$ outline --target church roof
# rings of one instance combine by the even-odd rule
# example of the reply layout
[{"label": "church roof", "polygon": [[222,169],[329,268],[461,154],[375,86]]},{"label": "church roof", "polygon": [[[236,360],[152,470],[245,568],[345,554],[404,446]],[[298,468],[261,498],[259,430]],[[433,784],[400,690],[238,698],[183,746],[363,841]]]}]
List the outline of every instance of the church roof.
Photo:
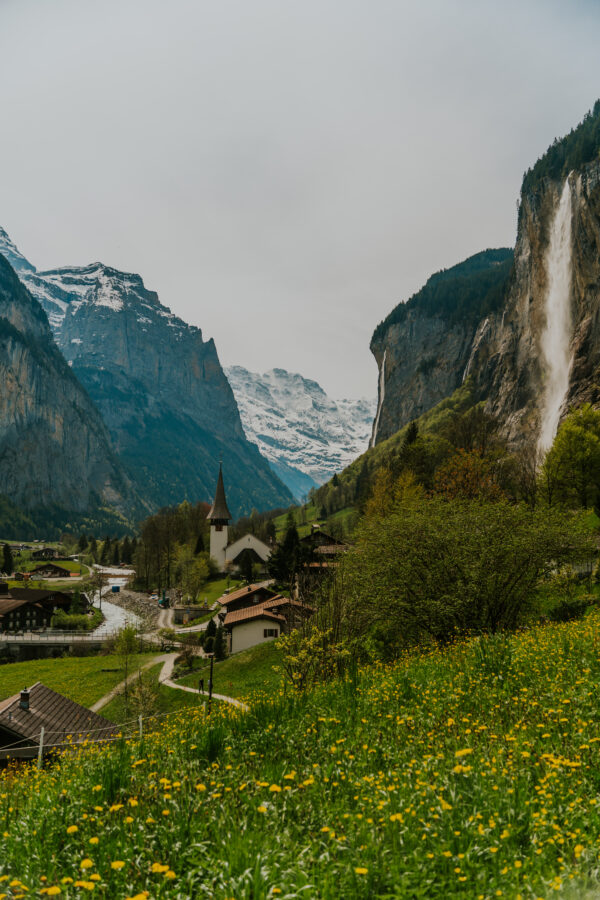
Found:
[{"label": "church roof", "polygon": [[207,516],[207,520],[217,520],[228,521],[232,519],[231,514],[227,506],[221,466],[220,467],[216,490],[213,504]]}]

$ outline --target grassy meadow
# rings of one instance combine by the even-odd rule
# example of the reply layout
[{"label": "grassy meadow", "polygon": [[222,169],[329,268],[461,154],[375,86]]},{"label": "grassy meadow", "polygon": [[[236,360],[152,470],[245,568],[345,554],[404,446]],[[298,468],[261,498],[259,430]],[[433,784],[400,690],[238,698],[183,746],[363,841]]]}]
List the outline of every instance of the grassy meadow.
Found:
[{"label": "grassy meadow", "polygon": [[[71,657],[32,660],[0,665],[0,701],[39,681],[43,682],[46,686],[64,695],[86,707],[90,706],[107,693],[117,684],[125,678],[122,662],[116,655],[105,656]],[[130,658],[129,666],[130,673],[146,663],[152,657],[143,653]]]},{"label": "grassy meadow", "polygon": [[580,897],[597,891],[600,850],[600,616],[594,612],[582,620],[415,653],[394,664],[363,669],[341,682],[332,681],[302,696],[280,692],[256,701],[248,714],[220,704],[208,720],[201,707],[189,708],[163,719],[155,734],[123,739],[109,747],[76,750],[41,771],[22,768],[0,774],[0,828],[3,834],[0,889],[10,897],[43,895],[76,898],[95,893],[106,898],[204,898],[250,900],[273,898],[493,898]]},{"label": "grassy meadow", "polygon": [[[282,681],[282,675],[274,668],[282,664],[275,640],[263,643],[214,663],[213,672],[213,692],[236,698],[250,699],[253,695],[257,700],[261,693],[268,697],[278,692]],[[198,689],[199,678],[203,678],[207,690],[210,668],[205,659],[198,658],[194,672],[179,679],[178,683]]]}]

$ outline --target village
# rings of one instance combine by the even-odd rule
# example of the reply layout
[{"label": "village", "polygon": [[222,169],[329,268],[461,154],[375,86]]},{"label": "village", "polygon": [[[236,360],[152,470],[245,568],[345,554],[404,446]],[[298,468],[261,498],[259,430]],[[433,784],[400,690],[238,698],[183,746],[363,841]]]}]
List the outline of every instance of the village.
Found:
[{"label": "village", "polygon": [[[141,673],[157,661],[159,685],[171,691],[184,691],[188,702],[220,702],[240,704],[219,687],[219,663],[256,651],[297,629],[305,629],[316,608],[307,600],[336,565],[347,545],[315,524],[300,540],[304,557],[303,572],[286,589],[269,576],[268,563],[274,548],[250,532],[230,542],[228,538],[231,518],[220,468],[213,503],[207,515],[213,576],[196,599],[176,587],[152,588],[145,592],[135,589],[135,569],[127,563],[86,566],[80,553],[67,554],[60,546],[11,542],[4,560],[17,559],[23,568],[0,573],[0,683],[24,662],[30,672],[45,669],[51,659],[55,672],[80,660],[82,672],[91,659],[108,660],[120,655],[126,657],[125,676],[87,707],[53,689],[33,674],[33,682],[10,696],[0,696],[0,766],[16,760],[38,759],[40,765],[68,743],[112,741],[124,728],[122,709],[116,723],[101,711],[116,706],[133,685],[143,685]],[[143,718],[152,719],[152,705],[125,704],[126,713],[136,710],[135,729],[139,730]],[[257,577],[250,581],[242,576],[242,567]],[[195,669],[209,677],[192,678]],[[135,657],[136,666],[130,666],[128,656]]]}]

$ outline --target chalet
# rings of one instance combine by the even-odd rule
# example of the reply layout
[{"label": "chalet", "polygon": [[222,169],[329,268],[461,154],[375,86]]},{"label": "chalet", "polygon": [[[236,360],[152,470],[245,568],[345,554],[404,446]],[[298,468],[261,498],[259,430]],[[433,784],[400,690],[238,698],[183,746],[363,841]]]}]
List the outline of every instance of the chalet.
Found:
[{"label": "chalet", "polygon": [[228,526],[232,517],[227,505],[221,465],[220,466],[214,501],[207,518],[210,523],[210,555],[222,573],[231,568],[239,569],[242,559],[249,556],[253,562],[263,565],[267,562],[271,554],[271,548],[252,534],[246,534],[233,543],[229,543],[228,536]]},{"label": "chalet", "polygon": [[89,742],[112,740],[119,734],[119,728],[90,710],[37,682],[29,689],[25,688],[22,692],[0,702],[0,760],[15,759],[32,759],[39,755],[41,742],[41,755],[45,756],[85,741]]},{"label": "chalet", "polygon": [[316,558],[331,558],[340,555],[348,550],[348,545],[344,542],[332,536],[324,531],[317,525],[313,525],[309,534],[299,540],[303,545],[311,547]]},{"label": "chalet", "polygon": [[257,605],[276,596],[276,592],[270,588],[274,581],[265,581],[245,586],[220,597],[218,603],[229,612]]},{"label": "chalet", "polygon": [[39,560],[44,560],[57,559],[61,557],[58,550],[54,548],[50,547],[45,547],[34,550],[31,555],[32,559]]},{"label": "chalet", "polygon": [[230,652],[234,653],[273,639],[298,627],[314,613],[314,609],[297,601],[280,595],[276,595],[256,604],[229,611],[225,614],[223,622],[224,627],[229,636]]},{"label": "chalet", "polygon": [[13,632],[38,630],[50,626],[52,615],[60,609],[69,610],[72,600],[72,596],[66,593],[49,590],[18,588],[9,589],[6,583],[0,582],[0,632]]},{"label": "chalet", "polygon": [[286,623],[284,617],[260,606],[236,610],[227,614],[224,623],[225,628],[230,636],[230,653],[236,653],[261,643],[278,638],[283,631]]},{"label": "chalet", "polygon": [[38,578],[70,578],[72,574],[70,570],[51,562],[47,562],[32,569],[30,575],[34,575]]}]

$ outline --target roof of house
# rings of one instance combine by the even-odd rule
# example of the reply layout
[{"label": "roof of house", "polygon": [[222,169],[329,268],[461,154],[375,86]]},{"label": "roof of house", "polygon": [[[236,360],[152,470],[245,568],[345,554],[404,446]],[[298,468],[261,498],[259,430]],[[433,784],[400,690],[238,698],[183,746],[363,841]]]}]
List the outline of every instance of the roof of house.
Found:
[{"label": "roof of house", "polygon": [[29,709],[22,709],[20,705],[21,693],[17,694],[0,702],[0,727],[29,740],[38,742],[42,726],[45,731],[44,746],[55,746],[62,743],[67,736],[71,736],[73,743],[84,739],[101,740],[115,735],[120,731],[117,726],[95,713],[38,682],[29,689]]},{"label": "roof of house", "polygon": [[234,626],[253,619],[258,619],[262,618],[272,620],[285,625],[285,617],[265,609],[263,604],[258,604],[260,605],[233,611],[226,614],[224,622],[224,626]]},{"label": "roof of house", "polygon": [[41,588],[20,588],[12,587],[9,594],[15,599],[31,601],[42,601],[51,598],[59,598],[71,601],[73,596],[67,592]]},{"label": "roof of house", "polygon": [[278,595],[260,604],[266,609],[276,609],[285,606],[290,606],[310,612],[315,612],[314,608],[297,600],[279,595]]},{"label": "roof of house", "polygon": [[49,561],[43,563],[31,570],[32,572],[36,572],[50,570],[58,571],[62,573],[71,574],[70,570],[53,562]]},{"label": "roof of house", "polygon": [[[29,602],[25,599],[20,599],[10,596],[6,596],[1,598],[0,599],[0,617],[17,609],[27,604]],[[34,601],[28,601],[37,607],[41,608],[39,604]]]},{"label": "roof of house", "polygon": [[331,546],[344,546],[344,542],[334,537],[320,528],[321,527],[313,527],[313,529],[306,535],[300,539],[302,543],[319,544],[322,546],[325,542]]},{"label": "roof of house", "polygon": [[254,583],[250,585],[246,585],[230,593],[219,598],[219,602],[222,606],[226,606],[231,603],[239,599],[246,597],[251,597],[260,590],[267,590],[273,597],[276,596],[276,592],[270,590],[270,586],[273,582],[272,579],[258,583]]},{"label": "roof of house", "polygon": [[231,514],[227,506],[221,466],[220,467],[215,496],[213,504],[207,516],[207,520],[217,520],[228,521],[232,519]]}]

